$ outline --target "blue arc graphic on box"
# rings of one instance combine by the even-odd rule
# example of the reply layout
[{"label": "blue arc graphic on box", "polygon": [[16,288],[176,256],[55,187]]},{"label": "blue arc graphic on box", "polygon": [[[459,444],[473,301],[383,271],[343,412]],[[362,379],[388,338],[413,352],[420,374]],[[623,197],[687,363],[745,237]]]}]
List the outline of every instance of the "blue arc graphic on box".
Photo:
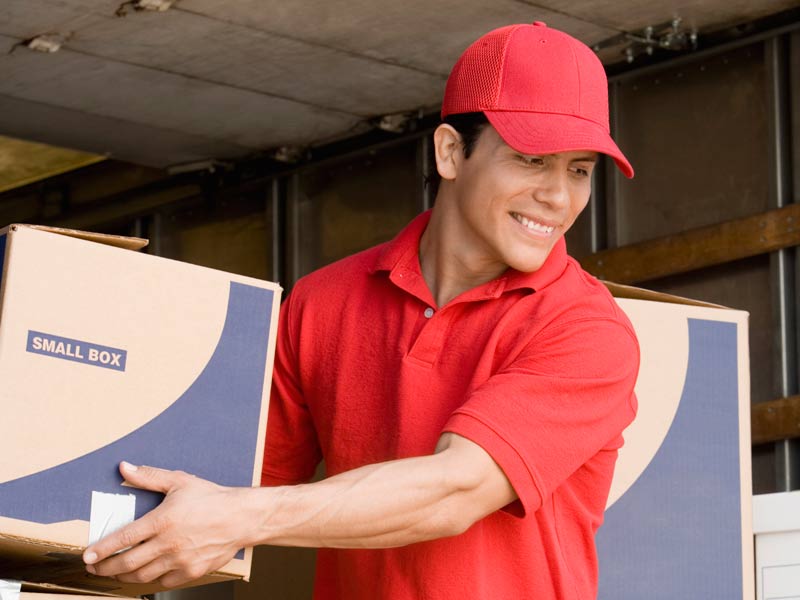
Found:
[{"label": "blue arc graphic on box", "polygon": [[739,409],[737,327],[734,323],[689,319],[689,364],[679,407],[665,440],[641,477],[605,514],[605,520],[597,535],[599,562],[599,600],[672,600],[676,598],[742,598],[742,532],[739,443]]},{"label": "blue arc graphic on box", "polygon": [[0,484],[0,516],[46,524],[74,520],[90,520],[91,491],[136,494],[136,517],[156,507],[162,498],[161,494],[121,486],[118,464],[121,460],[168,469],[179,469],[227,486],[251,486],[257,441],[272,309],[273,291],[233,282],[230,286],[228,307],[222,333],[211,358],[196,380],[171,406],[143,426],[106,446],[70,461],[21,478]]}]

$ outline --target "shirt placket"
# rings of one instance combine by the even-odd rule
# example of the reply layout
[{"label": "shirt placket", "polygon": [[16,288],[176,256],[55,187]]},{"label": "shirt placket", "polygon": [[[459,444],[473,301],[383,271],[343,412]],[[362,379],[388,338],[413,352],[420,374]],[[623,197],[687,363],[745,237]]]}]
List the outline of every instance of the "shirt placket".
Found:
[{"label": "shirt placket", "polygon": [[447,330],[455,311],[446,307],[441,310],[437,310],[430,306],[420,308],[422,317],[425,321],[410,349],[406,357],[410,362],[429,369],[436,363],[443,345]]}]

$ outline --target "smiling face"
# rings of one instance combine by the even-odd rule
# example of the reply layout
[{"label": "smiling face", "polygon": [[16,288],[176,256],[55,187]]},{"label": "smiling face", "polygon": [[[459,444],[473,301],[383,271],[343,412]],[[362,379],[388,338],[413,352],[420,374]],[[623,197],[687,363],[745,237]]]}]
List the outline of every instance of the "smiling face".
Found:
[{"label": "smiling face", "polygon": [[[597,159],[597,153],[590,151],[573,151],[541,155],[523,155],[506,144],[491,125],[484,128],[469,159],[465,158],[456,134],[456,143],[452,154],[437,151],[437,165],[442,176],[442,200],[450,204],[448,225],[454,233],[451,238],[459,240],[459,247],[456,251],[464,261],[485,271],[502,272],[508,267],[525,272],[534,272],[542,266],[557,240],[564,235],[587,204],[591,190],[591,174]],[[438,131],[434,141],[444,147],[456,130],[449,128],[443,132]],[[441,161],[440,157],[449,158],[451,162]]]}]

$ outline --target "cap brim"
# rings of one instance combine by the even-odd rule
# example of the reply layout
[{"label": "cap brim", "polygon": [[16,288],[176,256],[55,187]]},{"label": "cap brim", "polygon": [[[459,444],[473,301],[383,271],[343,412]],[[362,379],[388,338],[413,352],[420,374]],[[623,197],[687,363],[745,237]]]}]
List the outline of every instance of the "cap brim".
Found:
[{"label": "cap brim", "polygon": [[632,178],[634,174],[632,166],[603,127],[595,122],[570,115],[547,113],[499,111],[485,111],[487,118],[507,144],[522,154],[548,154],[580,150],[596,151],[611,156],[621,172],[628,178]]}]

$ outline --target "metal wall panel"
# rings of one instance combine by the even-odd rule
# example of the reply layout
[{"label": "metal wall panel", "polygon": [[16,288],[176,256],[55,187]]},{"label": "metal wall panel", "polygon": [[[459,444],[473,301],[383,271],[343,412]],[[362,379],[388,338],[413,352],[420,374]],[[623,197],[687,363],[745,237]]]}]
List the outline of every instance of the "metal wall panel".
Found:
[{"label": "metal wall panel", "polygon": [[636,178],[630,181],[619,178],[612,217],[615,222],[616,238],[611,244],[625,245],[760,212],[768,208],[767,183],[769,177],[764,58],[762,46],[757,44],[691,63],[621,80],[615,86],[618,121],[616,125],[618,142],[634,163]]},{"label": "metal wall panel", "polygon": [[[618,80],[612,88],[617,140],[635,165],[636,178],[630,182],[615,174],[609,186],[609,241],[611,246],[621,246],[762,212],[772,208],[773,138],[768,88],[771,74],[763,44],[759,43]],[[751,401],[756,402],[774,399],[782,394],[775,386],[785,349],[777,345],[776,323],[784,320],[775,313],[776,275],[774,261],[766,255],[687,274],[643,283],[644,287],[743,309],[750,313]],[[753,489],[758,494],[780,489],[778,458],[772,446],[756,448],[753,454]]]},{"label": "metal wall panel", "polygon": [[197,206],[162,215],[159,234],[160,254],[166,257],[208,267],[268,280],[273,279],[273,259],[271,213],[266,210],[267,198],[265,193],[259,193],[229,200],[220,200],[212,207]]},{"label": "metal wall panel", "polygon": [[291,269],[288,279],[294,280],[326,264],[390,239],[419,212],[422,191],[417,173],[417,140],[410,140],[400,145],[368,151],[361,155],[306,168],[296,174],[289,193]]}]

